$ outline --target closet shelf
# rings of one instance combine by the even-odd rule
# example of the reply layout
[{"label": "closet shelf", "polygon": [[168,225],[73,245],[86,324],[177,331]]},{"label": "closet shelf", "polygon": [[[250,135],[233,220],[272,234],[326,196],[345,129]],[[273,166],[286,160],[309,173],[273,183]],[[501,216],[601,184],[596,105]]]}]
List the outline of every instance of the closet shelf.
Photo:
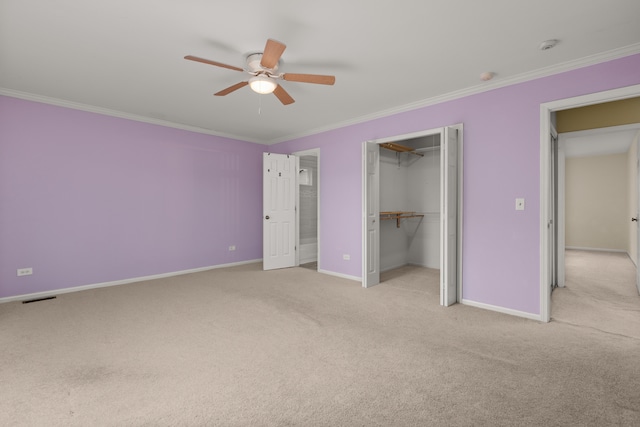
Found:
[{"label": "closet shelf", "polygon": [[415,151],[414,149],[404,146],[400,144],[389,142],[391,143],[381,143],[380,146],[387,149],[400,153],[408,153],[416,155],[424,158],[424,154],[416,152]]},{"label": "closet shelf", "polygon": [[399,228],[401,219],[411,218],[424,217],[424,214],[417,214],[416,212],[398,211],[385,211],[380,213],[380,220],[396,220],[397,229]]}]

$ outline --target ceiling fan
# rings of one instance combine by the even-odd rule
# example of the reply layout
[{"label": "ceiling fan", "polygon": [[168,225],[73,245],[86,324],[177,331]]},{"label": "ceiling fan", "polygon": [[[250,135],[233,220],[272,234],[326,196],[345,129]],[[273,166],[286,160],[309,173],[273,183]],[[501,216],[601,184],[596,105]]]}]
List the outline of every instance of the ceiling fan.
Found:
[{"label": "ceiling fan", "polygon": [[246,57],[246,69],[190,55],[184,56],[185,59],[247,73],[252,77],[245,81],[240,82],[218,92],[213,95],[218,96],[224,96],[248,85],[257,93],[264,94],[272,93],[285,105],[293,104],[294,100],[276,80],[281,80],[297,82],[331,85],[335,84],[335,76],[326,75],[285,73],[277,73],[278,65],[286,46],[282,43],[272,39],[268,39],[263,52],[251,54]]}]

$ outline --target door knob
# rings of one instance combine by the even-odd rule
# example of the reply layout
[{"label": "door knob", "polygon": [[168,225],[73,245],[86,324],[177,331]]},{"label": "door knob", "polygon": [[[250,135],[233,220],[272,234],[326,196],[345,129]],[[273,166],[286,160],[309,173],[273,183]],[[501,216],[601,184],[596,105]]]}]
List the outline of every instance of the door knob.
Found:
[{"label": "door knob", "polygon": [[270,218],[270,216],[268,215],[264,217],[266,218],[264,219],[269,220]]},{"label": "door knob", "polygon": [[635,218],[631,218],[631,221],[636,221],[637,223],[638,219],[636,216]]}]

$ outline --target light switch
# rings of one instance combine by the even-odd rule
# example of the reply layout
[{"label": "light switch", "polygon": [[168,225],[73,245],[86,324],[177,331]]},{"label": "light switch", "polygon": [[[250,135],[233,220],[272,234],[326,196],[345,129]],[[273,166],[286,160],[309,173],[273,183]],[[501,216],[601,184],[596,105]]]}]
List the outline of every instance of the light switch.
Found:
[{"label": "light switch", "polygon": [[516,198],[515,201],[515,209],[518,210],[525,210],[525,199],[523,198]]}]

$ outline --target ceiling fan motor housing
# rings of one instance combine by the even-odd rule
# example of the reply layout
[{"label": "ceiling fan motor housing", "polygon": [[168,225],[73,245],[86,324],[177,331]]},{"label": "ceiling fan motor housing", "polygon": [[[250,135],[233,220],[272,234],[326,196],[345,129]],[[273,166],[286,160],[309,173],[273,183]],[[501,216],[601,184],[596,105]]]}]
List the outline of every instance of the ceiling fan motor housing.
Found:
[{"label": "ceiling fan motor housing", "polygon": [[275,72],[278,68],[277,64],[273,69],[269,69],[262,67],[261,62],[263,54],[261,53],[255,53],[247,56],[247,60],[246,61],[248,70],[252,72],[258,72],[266,70],[273,71]]}]

